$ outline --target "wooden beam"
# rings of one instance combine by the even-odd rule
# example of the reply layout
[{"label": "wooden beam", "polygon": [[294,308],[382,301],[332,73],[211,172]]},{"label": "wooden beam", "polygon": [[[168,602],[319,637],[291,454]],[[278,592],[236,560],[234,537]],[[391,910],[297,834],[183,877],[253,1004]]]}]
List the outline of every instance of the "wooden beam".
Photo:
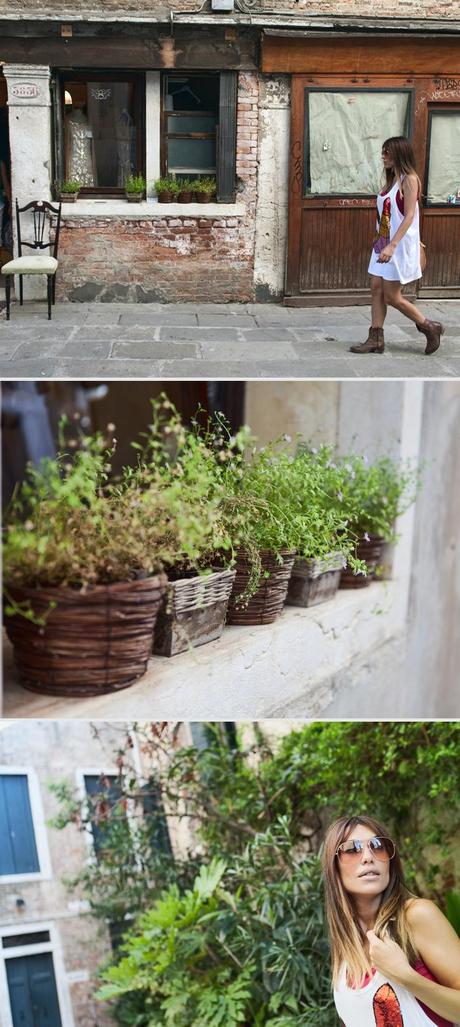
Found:
[{"label": "wooden beam", "polygon": [[48,64],[54,67],[67,68],[101,68],[147,69],[254,70],[257,66],[254,40],[249,37],[242,37],[228,42],[209,31],[189,33],[184,39],[166,33],[157,39],[135,38],[131,36],[79,37],[77,29],[71,39],[63,39],[56,35],[35,38],[3,37],[0,43],[0,62],[12,63]]},{"label": "wooden beam", "polygon": [[263,35],[262,43],[262,72],[269,73],[331,74],[337,73],[352,74],[394,74],[413,75],[417,74],[460,77],[460,40],[444,39],[438,36],[427,39],[380,37],[371,36],[355,38],[351,36],[322,39]]}]

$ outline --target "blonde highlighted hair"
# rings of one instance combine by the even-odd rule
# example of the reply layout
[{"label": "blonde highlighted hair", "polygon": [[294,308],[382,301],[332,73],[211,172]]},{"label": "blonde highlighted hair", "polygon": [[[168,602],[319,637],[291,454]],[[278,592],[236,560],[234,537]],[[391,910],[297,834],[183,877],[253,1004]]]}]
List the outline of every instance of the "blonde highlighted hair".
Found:
[{"label": "blonde highlighted hair", "polygon": [[[360,826],[368,828],[377,836],[390,837],[388,830],[379,821],[367,816],[341,817],[329,827],[325,839],[322,854],[326,909],[331,947],[333,985],[337,984],[340,973],[345,968],[348,979],[359,986],[372,970],[366,949],[367,938],[359,922],[352,895],[348,894],[341,881],[338,863],[337,848]],[[418,956],[408,927],[406,913],[407,901],[414,897],[406,887],[399,853],[395,846],[395,853],[390,862],[390,873],[388,886],[382,894],[374,928],[375,933],[381,938],[386,933],[399,944],[412,964]]]}]

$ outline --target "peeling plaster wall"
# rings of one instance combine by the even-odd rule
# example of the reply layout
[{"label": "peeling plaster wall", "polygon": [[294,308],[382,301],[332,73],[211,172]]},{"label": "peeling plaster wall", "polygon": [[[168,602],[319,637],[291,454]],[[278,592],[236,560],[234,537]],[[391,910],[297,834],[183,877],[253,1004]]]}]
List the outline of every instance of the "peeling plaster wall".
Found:
[{"label": "peeling plaster wall", "polygon": [[280,299],[284,291],[284,277],[287,240],[289,145],[290,127],[290,77],[286,75],[276,75],[268,77],[262,75],[260,79],[259,130],[259,161],[258,194],[256,217],[255,267],[256,298],[261,301]]},{"label": "peeling plaster wall", "polygon": [[245,418],[262,444],[284,433],[294,436],[299,432],[316,444],[326,443],[335,444],[338,428],[340,382],[290,381],[273,381],[269,382],[249,381],[246,386]]}]

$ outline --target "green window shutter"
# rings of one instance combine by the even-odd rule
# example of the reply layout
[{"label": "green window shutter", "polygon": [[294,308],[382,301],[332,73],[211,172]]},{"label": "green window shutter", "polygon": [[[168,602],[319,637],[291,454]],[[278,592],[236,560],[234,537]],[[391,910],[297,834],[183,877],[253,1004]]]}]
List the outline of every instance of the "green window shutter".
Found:
[{"label": "green window shutter", "polygon": [[2,841],[0,848],[0,876],[36,873],[40,871],[29,793],[28,779],[26,775],[5,774],[0,776],[0,834]]}]

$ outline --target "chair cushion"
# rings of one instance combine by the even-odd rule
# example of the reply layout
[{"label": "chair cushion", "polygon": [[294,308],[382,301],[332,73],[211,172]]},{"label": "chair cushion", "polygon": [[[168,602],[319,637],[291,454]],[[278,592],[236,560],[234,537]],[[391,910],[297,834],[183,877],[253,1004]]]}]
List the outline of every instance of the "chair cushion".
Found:
[{"label": "chair cushion", "polygon": [[4,264],[1,268],[1,275],[28,274],[54,274],[58,266],[58,262],[55,258],[48,256],[22,256],[14,259]]}]

